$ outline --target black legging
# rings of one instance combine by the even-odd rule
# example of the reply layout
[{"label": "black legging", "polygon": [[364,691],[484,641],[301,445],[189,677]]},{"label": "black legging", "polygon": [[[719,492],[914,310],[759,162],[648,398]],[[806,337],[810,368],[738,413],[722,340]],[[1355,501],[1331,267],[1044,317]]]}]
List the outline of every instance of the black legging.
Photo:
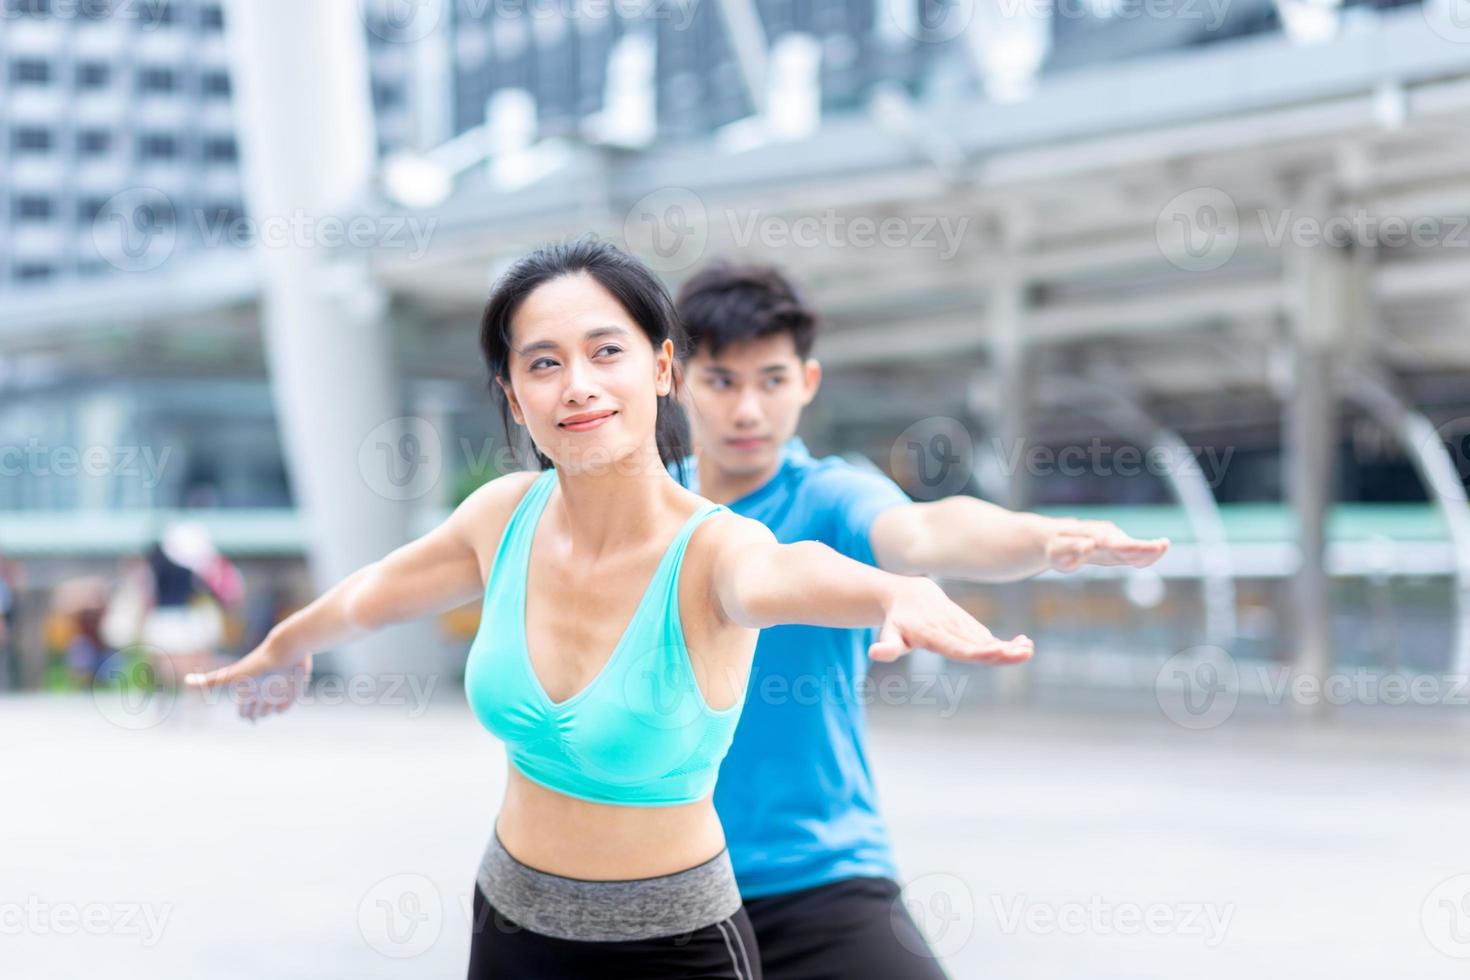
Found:
[{"label": "black legging", "polygon": [[473,891],[472,937],[467,980],[580,980],[584,978],[630,980],[762,980],[754,932],[743,907],[727,919],[686,934],[651,939],[613,942],[567,940],[530,932],[510,920],[492,906],[477,884]]}]

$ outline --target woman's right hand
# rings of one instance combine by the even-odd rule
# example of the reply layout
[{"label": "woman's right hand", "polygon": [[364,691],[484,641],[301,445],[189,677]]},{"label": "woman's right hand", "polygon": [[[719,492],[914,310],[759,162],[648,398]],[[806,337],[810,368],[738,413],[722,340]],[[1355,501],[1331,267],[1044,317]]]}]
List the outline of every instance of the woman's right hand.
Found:
[{"label": "woman's right hand", "polygon": [[877,639],[869,648],[869,658],[878,661],[894,661],[916,647],[929,649],[949,659],[996,664],[1015,664],[1028,660],[1034,652],[1033,640],[1023,634],[1009,640],[1002,640],[951,599],[938,584],[927,578],[914,577],[895,582],[885,605],[885,617]]},{"label": "woman's right hand", "polygon": [[187,674],[184,680],[186,687],[204,690],[230,684],[237,701],[239,715],[252,721],[269,714],[283,712],[304,693],[312,670],[311,653],[290,651],[269,635],[255,649],[235,663],[204,674]]}]

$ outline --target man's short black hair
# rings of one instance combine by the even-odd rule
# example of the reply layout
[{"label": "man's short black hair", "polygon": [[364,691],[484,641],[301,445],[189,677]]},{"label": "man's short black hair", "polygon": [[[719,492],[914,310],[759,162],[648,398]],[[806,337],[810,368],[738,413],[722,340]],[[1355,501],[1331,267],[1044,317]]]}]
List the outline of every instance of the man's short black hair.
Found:
[{"label": "man's short black hair", "polygon": [[722,258],[706,266],[685,282],[676,297],[675,305],[686,331],[690,355],[705,348],[713,358],[734,343],[785,333],[791,336],[798,356],[803,360],[810,356],[820,321],[816,311],[778,266],[758,264],[737,264]]}]

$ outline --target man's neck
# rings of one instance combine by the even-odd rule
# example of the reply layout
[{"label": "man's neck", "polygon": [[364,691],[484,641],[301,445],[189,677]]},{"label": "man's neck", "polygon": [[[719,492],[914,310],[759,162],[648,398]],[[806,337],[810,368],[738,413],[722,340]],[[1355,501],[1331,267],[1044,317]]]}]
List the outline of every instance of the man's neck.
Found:
[{"label": "man's neck", "polygon": [[726,504],[739,499],[755,491],[774,478],[782,464],[782,458],[779,454],[768,467],[759,472],[750,474],[731,474],[720,469],[708,460],[707,455],[700,453],[696,463],[698,473],[700,494],[715,503]]}]

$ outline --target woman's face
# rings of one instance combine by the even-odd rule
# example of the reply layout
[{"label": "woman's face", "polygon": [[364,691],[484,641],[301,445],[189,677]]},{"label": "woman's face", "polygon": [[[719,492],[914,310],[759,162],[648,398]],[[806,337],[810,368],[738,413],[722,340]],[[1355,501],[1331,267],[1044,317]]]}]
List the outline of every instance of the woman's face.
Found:
[{"label": "woman's face", "polygon": [[512,319],[507,383],[502,381],[514,418],[528,430],[537,448],[564,472],[604,472],[615,465],[659,464],[656,439],[657,397],[668,394],[672,383],[673,344],[666,339],[657,350],[613,295],[584,271],[543,283],[522,301]]}]

